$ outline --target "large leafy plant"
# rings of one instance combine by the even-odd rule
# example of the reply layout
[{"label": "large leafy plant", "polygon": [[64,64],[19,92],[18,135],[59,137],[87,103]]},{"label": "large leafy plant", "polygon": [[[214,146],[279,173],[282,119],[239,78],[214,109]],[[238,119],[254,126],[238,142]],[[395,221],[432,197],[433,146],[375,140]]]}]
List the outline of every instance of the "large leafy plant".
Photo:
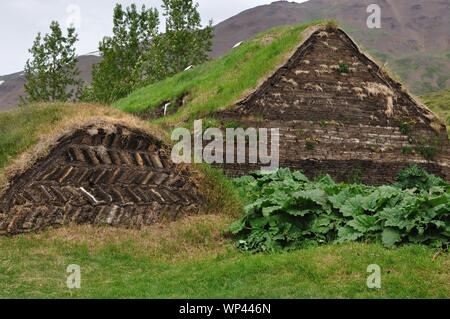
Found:
[{"label": "large leafy plant", "polygon": [[[450,242],[450,185],[435,176],[425,175],[414,168],[400,174],[396,185],[376,187],[356,184],[352,185],[335,183],[331,178],[327,176],[312,182],[300,172],[292,172],[285,168],[271,174],[256,173],[236,180],[236,185],[248,202],[243,217],[231,225],[230,231],[238,237],[238,245],[241,250],[253,252],[268,252],[294,249],[311,245],[357,241],[381,241],[387,248],[404,243],[420,243],[439,247],[448,246]],[[421,178],[413,178],[419,174]]]}]

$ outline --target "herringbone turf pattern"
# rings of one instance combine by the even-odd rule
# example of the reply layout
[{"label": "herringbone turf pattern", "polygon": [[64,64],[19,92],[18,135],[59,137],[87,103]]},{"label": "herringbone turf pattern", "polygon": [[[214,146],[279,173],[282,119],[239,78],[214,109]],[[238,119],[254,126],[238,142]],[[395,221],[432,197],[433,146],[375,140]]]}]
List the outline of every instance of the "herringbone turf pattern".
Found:
[{"label": "herringbone turf pattern", "polygon": [[197,212],[201,201],[196,186],[189,181],[190,174],[186,169],[175,165],[170,161],[169,152],[159,141],[141,132],[130,130],[121,126],[116,126],[107,130],[93,126],[77,131],[70,136],[62,138],[48,156],[37,163],[29,171],[15,178],[3,199],[0,217],[0,234],[15,234],[39,230],[51,226],[59,226],[73,223],[78,224],[117,225],[136,228],[154,223],[162,218],[174,219],[181,215]]}]

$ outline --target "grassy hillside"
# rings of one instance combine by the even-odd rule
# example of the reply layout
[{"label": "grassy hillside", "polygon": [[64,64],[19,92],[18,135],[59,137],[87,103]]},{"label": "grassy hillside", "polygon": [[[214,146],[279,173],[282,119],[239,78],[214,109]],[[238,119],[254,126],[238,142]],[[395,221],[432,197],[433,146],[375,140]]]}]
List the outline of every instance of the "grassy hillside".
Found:
[{"label": "grassy hillside", "polygon": [[318,23],[276,28],[260,35],[254,39],[243,44],[221,59],[211,61],[188,71],[183,72],[161,82],[139,89],[127,97],[116,102],[114,106],[127,112],[137,113],[163,106],[168,101],[174,103],[180,97],[187,94],[187,99],[185,104],[176,114],[159,119],[156,123],[172,126],[179,125],[187,121],[203,117],[213,111],[230,106],[235,103],[267,76],[271,74],[289,55],[298,45],[301,40],[300,33],[309,27]]},{"label": "grassy hillside", "polygon": [[450,137],[450,91],[445,91],[441,92],[438,92],[426,95],[421,98],[424,103],[428,106],[446,123],[448,132]]},{"label": "grassy hillside", "polygon": [[68,108],[61,105],[53,105],[48,107],[26,108],[22,108],[15,111],[0,113],[0,169],[5,167],[10,159],[21,153],[32,145],[36,143],[39,136],[43,132],[48,131],[52,124],[61,121],[63,117],[73,115],[75,111],[73,108]]},{"label": "grassy hillside", "polygon": [[[407,84],[411,91],[415,94],[426,94],[430,92],[434,92],[447,89],[450,78],[449,68],[450,68],[449,62],[450,60],[448,53],[437,52],[429,53],[419,52],[414,52],[407,51],[395,54],[393,53],[381,52],[371,47],[369,43],[365,43],[369,46],[368,51],[380,61],[387,64],[396,74],[403,83]],[[366,36],[372,33],[359,34],[358,30],[349,30],[357,33],[358,37]]]}]

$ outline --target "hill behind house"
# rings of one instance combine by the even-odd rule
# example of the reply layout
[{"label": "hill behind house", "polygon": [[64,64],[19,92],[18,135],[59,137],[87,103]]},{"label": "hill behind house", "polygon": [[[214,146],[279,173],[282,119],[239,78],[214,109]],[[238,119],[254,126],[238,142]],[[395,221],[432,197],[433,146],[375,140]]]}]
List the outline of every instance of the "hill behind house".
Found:
[{"label": "hill behind house", "polygon": [[[20,101],[20,97],[25,94],[24,87],[25,81],[24,72],[18,72],[13,74],[2,76],[0,76],[0,112],[9,110],[15,108]],[[92,70],[94,65],[100,61],[100,57],[93,55],[85,55],[79,57],[77,65],[80,71],[80,77],[85,83],[90,83],[92,79]]]}]

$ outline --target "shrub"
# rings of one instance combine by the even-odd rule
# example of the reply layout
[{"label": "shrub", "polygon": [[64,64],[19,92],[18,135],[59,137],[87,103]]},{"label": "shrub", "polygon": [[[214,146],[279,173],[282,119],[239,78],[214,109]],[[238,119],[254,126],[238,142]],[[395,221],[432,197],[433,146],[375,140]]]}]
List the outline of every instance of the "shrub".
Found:
[{"label": "shrub", "polygon": [[420,145],[416,147],[416,151],[424,158],[429,161],[433,160],[436,156],[439,150],[437,146],[435,145]]},{"label": "shrub", "polygon": [[405,147],[402,147],[401,151],[403,155],[409,155],[414,153],[414,149],[413,148],[408,146],[403,146]]},{"label": "shrub", "polygon": [[445,187],[446,184],[447,183],[440,178],[434,175],[429,174],[426,170],[416,165],[412,165],[399,172],[396,179],[396,186],[402,189],[416,189],[420,190],[429,191],[433,187],[438,186]]},{"label": "shrub", "polygon": [[349,73],[349,65],[344,63],[341,63],[339,66],[339,70],[338,68],[339,73]]},{"label": "shrub", "polygon": [[407,135],[409,136],[412,130],[412,128],[410,124],[411,123],[405,122],[401,122],[403,123],[400,123],[399,127],[400,131],[403,135]]},{"label": "shrub", "polygon": [[315,148],[315,143],[311,141],[306,141],[305,146],[306,150],[311,151],[313,151]]},{"label": "shrub", "polygon": [[[271,252],[283,250],[290,250],[312,245],[358,241],[381,241],[387,248],[404,243],[420,243],[440,247],[448,247],[450,240],[450,185],[430,175],[424,177],[421,172],[411,169],[400,174],[397,185],[374,187],[357,184],[337,184],[328,175],[316,181],[310,181],[301,173],[283,169],[271,174],[256,173],[236,180],[236,185],[249,204],[245,208],[245,213],[243,217],[231,225],[230,230],[238,239],[237,245],[242,251],[259,252]],[[409,187],[418,187],[422,187],[410,190]]]}]

